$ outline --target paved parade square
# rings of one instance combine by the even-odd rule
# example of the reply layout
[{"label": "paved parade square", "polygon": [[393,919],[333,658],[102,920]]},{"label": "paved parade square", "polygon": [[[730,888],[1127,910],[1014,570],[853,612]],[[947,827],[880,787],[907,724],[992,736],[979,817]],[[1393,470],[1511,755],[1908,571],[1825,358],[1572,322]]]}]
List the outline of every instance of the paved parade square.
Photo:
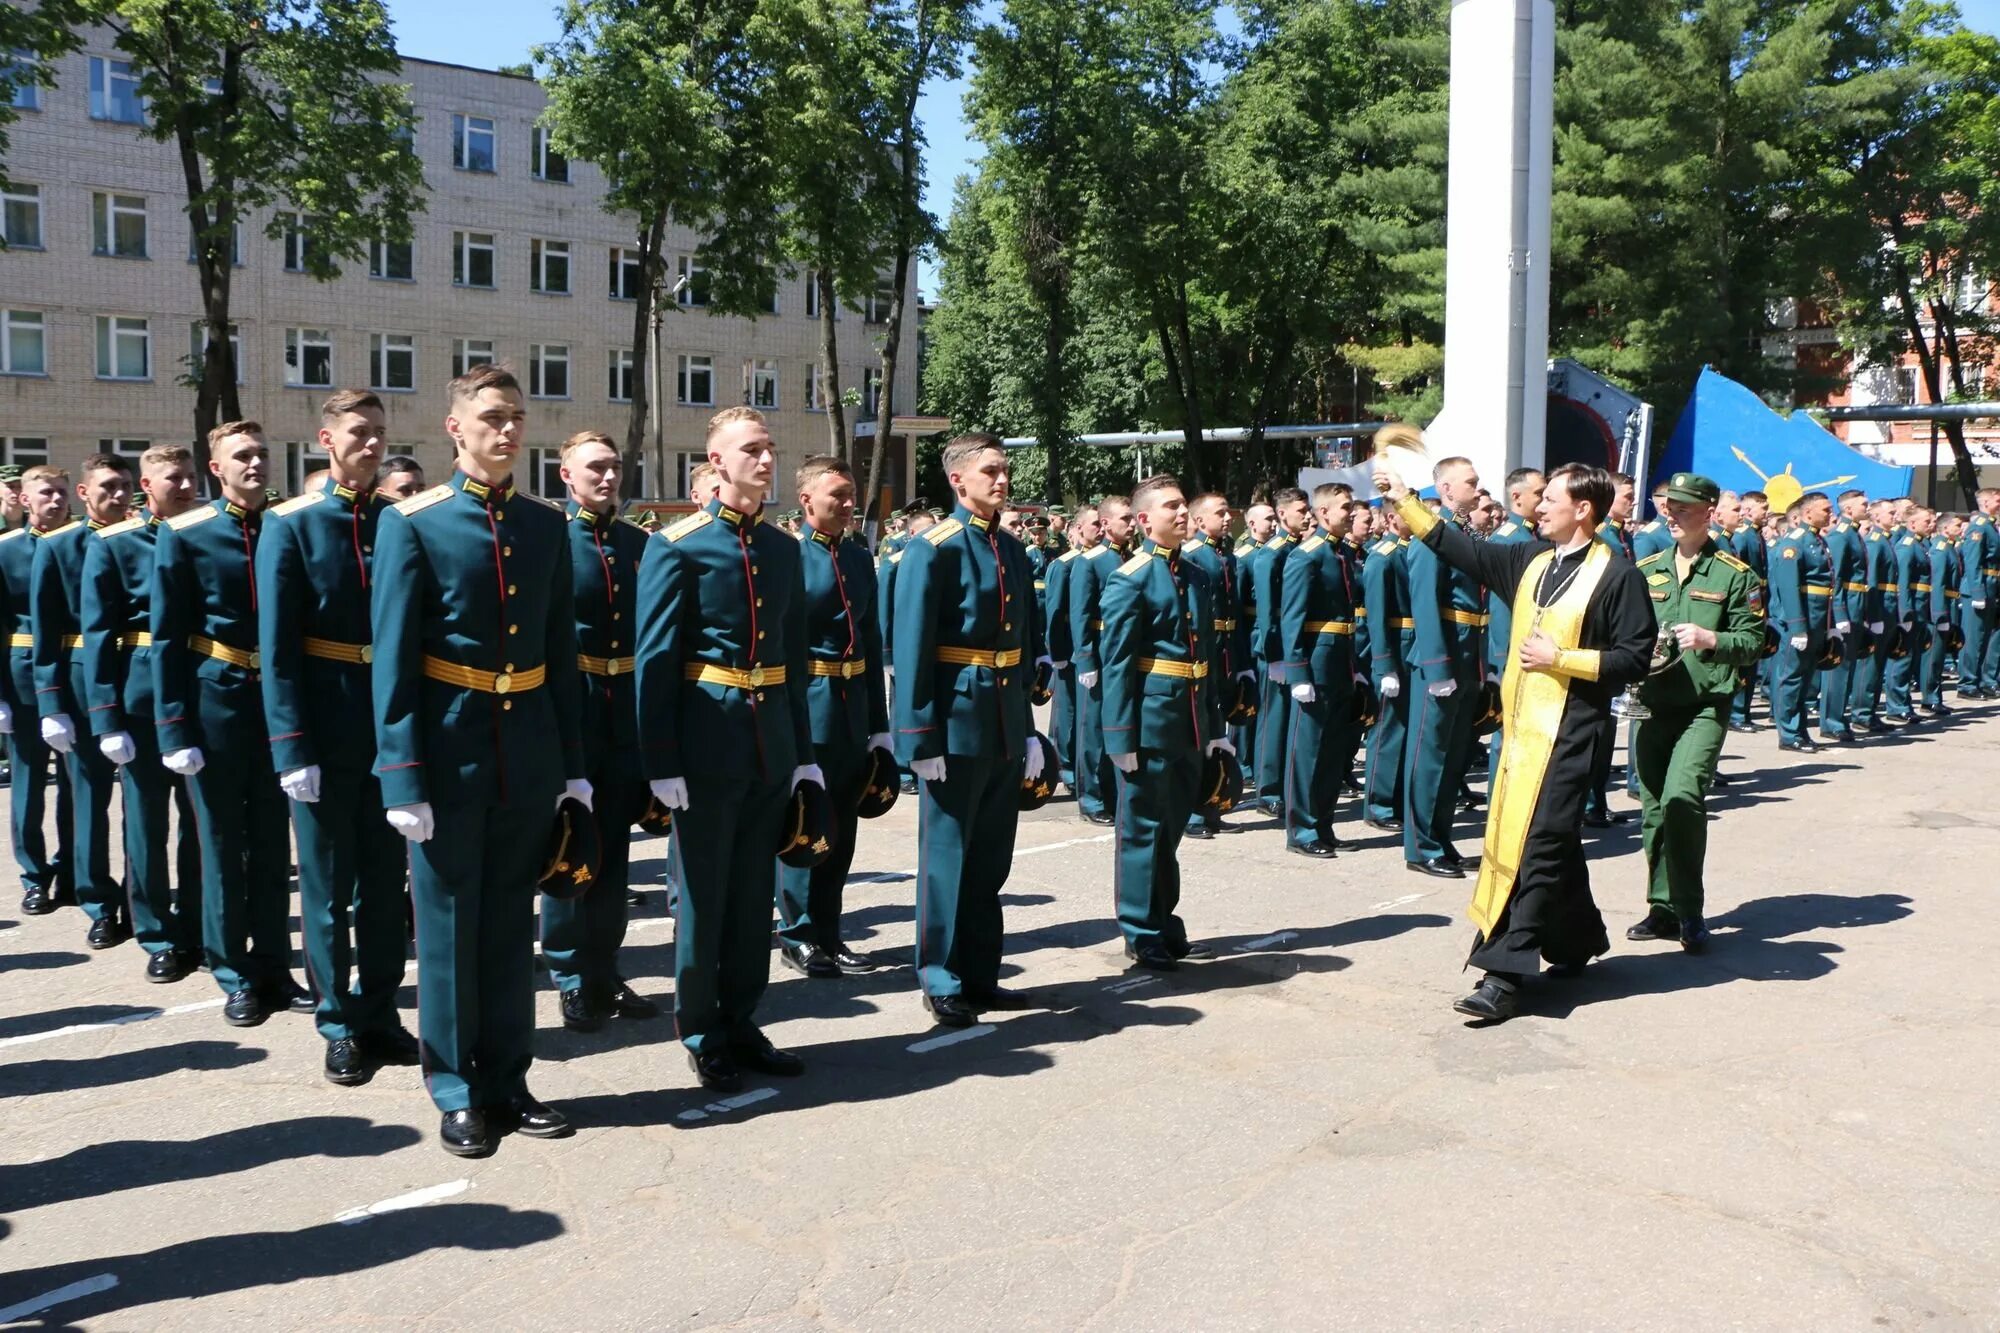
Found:
[{"label": "paved parade square", "polygon": [[[824,983],[776,968],[762,1015],[809,1069],[720,1102],[697,1089],[667,1018],[566,1034],[543,980],[532,1087],[578,1125],[566,1142],[507,1137],[491,1160],[464,1162],[440,1153],[416,1070],[390,1067],[359,1089],[329,1086],[309,1018],[283,1014],[250,1031],[226,1028],[209,978],[148,986],[134,946],[90,954],[79,911],[29,919],[0,908],[0,1315],[24,1325],[102,1329],[492,1328],[1989,1328],[2000,1322],[2000,1194],[1991,1183],[2000,996],[1976,943],[1990,932],[2000,845],[2000,708],[1970,703],[1948,720],[1805,758],[1778,754],[1772,733],[1730,737],[1708,859],[1713,949],[1702,958],[1621,938],[1644,908],[1635,823],[1591,843],[1593,881],[1616,944],[1580,981],[1536,983],[1519,1019],[1482,1032],[1450,1011],[1468,942],[1465,884],[1409,876],[1382,834],[1360,839],[1331,864],[1288,858],[1270,819],[1238,813],[1221,839],[1183,844],[1188,925],[1222,957],[1166,977],[1127,972],[1111,917],[1110,832],[1080,823],[1066,797],[1024,819],[1007,896],[1007,977],[1038,1005],[958,1033],[930,1026],[904,969]],[[911,953],[915,802],[864,828],[847,918],[854,945],[905,962]],[[653,887],[625,945],[626,970],[642,994],[669,997],[672,927]],[[664,845],[636,848],[635,883],[658,886]]]}]

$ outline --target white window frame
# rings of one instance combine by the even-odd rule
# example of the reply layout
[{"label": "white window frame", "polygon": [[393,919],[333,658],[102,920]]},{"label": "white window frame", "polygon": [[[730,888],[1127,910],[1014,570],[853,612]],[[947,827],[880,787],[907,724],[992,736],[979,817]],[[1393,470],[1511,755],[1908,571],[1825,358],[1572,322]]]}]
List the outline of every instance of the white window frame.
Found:
[{"label": "white window frame", "polygon": [[[147,202],[145,196],[106,192],[92,192],[92,252],[94,256],[139,259],[150,258],[150,233]],[[138,234],[136,251],[120,248],[119,222],[137,218]]]},{"label": "white window frame", "polygon": [[148,439],[124,438],[106,438],[100,437],[97,442],[97,452],[107,454],[123,459],[131,464],[136,472],[140,461],[146,451],[152,447],[152,441]]},{"label": "white window frame", "polygon": [[[230,263],[232,267],[243,267],[242,230],[242,223],[240,219],[232,224]],[[199,258],[197,250],[199,238],[197,233],[191,226],[189,235],[188,261],[194,264]]]},{"label": "white window frame", "polygon": [[882,378],[880,366],[868,366],[863,368],[862,377],[862,393],[859,419],[864,420],[874,419],[879,414]]},{"label": "white window frame", "polygon": [[[417,387],[417,342],[414,335],[401,333],[371,333],[369,349],[369,377],[371,390],[382,392],[414,392]],[[407,358],[406,383],[400,384],[391,383],[391,358]]]},{"label": "white window frame", "polygon": [[311,251],[310,216],[290,211],[281,211],[278,215],[284,229],[281,240],[282,254],[282,267],[286,272],[303,273],[308,271],[307,264]]},{"label": "white window frame", "polygon": [[881,286],[872,291],[866,300],[865,322],[872,324],[884,324],[888,322],[893,304],[893,289],[887,286]]},{"label": "white window frame", "polygon": [[0,462],[25,468],[49,463],[49,437],[29,436],[0,436]]},{"label": "white window frame", "polygon": [[[607,400],[614,403],[628,403],[632,401],[633,378],[635,364],[634,349],[618,347],[608,348],[607,365]],[[622,395],[620,391],[621,382],[623,386]]]},{"label": "white window frame", "polygon": [[561,502],[568,498],[567,488],[560,475],[561,453],[559,448],[542,446],[530,448],[528,475],[531,492],[545,499]]},{"label": "white window frame", "polygon": [[330,456],[319,447],[316,439],[307,442],[289,441],[282,444],[282,458],[285,475],[283,491],[287,495],[299,495],[304,479],[309,473],[330,467]]},{"label": "white window frame", "polygon": [[[452,161],[455,169],[484,174],[496,174],[499,157],[497,122],[495,118],[454,112],[451,119],[452,137]],[[475,165],[472,161],[474,140],[482,135],[486,142],[486,165]]]},{"label": "white window frame", "polygon": [[[637,301],[637,291],[644,289],[644,270],[643,257],[638,251],[625,247],[611,247],[607,274],[609,299],[617,301]],[[629,295],[622,294],[621,287],[628,270],[633,276],[634,293]]]},{"label": "white window frame", "polygon": [[[539,399],[566,400],[573,396],[571,344],[566,343],[531,343],[530,356],[530,376],[529,397]],[[550,392],[550,369],[560,365],[562,383],[560,392]]]},{"label": "white window frame", "polygon": [[[332,330],[324,328],[300,327],[284,329],[284,367],[283,378],[286,388],[329,389],[335,385],[334,354],[335,347]],[[320,348],[325,350],[325,379],[307,379],[309,353]]]},{"label": "white window frame", "polygon": [[690,480],[692,472],[708,461],[707,453],[695,451],[679,451],[674,454],[675,478],[675,498],[686,500],[691,498]]},{"label": "white window frame", "polygon": [[[806,295],[805,306],[807,318],[817,320],[820,315],[819,290],[817,283],[817,270],[808,270],[806,276]],[[841,321],[841,306],[836,292],[832,319],[837,323]]]},{"label": "white window frame", "polygon": [[[14,309],[0,309],[0,374],[9,375],[46,377],[48,373],[49,331],[47,314],[41,311]],[[39,338],[40,348],[39,365],[33,368],[24,367],[15,353],[15,337],[17,330],[24,333],[31,330]]]},{"label": "white window frame", "polygon": [[1916,366],[1900,365],[1894,368],[1895,400],[1899,405],[1912,406],[1921,404],[1923,388],[1921,368]]},{"label": "white window frame", "polygon": [[[43,203],[40,185],[12,182],[4,190],[0,190],[0,238],[10,250],[42,250],[44,234]],[[7,226],[7,215],[10,210],[32,208],[34,238],[32,242],[15,237],[13,228]]]},{"label": "white window frame", "polygon": [[9,104],[15,110],[40,111],[40,85],[32,80],[36,70],[36,63],[28,52],[16,51],[5,57],[5,62],[16,70],[20,81],[15,83]]},{"label": "white window frame", "polygon": [[[549,183],[572,184],[572,162],[552,146],[550,127],[538,125],[532,130],[531,169],[534,178]],[[552,174],[549,167],[559,164],[560,174]]]},{"label": "white window frame", "polygon": [[679,293],[677,301],[680,306],[693,308],[706,307],[711,303],[707,280],[708,272],[706,265],[700,262],[697,256],[683,253],[677,257],[677,274],[689,280]]},{"label": "white window frame", "polygon": [[[371,241],[369,256],[369,277],[376,280],[395,282],[416,282],[415,240],[395,241],[379,237]],[[395,247],[400,247],[405,253],[407,273],[399,275],[389,272],[389,260]]]},{"label": "white window frame", "polygon": [[[190,328],[189,372],[191,376],[199,376],[207,341],[207,321],[192,321]],[[239,326],[233,322],[229,325],[229,338],[232,348],[236,382],[240,385],[245,382],[245,365],[241,335]]]},{"label": "white window frame", "polygon": [[[149,109],[139,90],[139,76],[133,71],[132,62],[94,56],[89,58],[89,115],[92,120],[121,124],[146,125]],[[130,117],[114,114],[113,87],[116,83],[130,83],[130,103],[136,110],[136,116]]]},{"label": "white window frame", "polygon": [[[101,380],[128,382],[150,382],[153,378],[153,363],[150,322],[146,317],[100,315],[96,317],[97,378]],[[138,374],[115,373],[121,345],[135,338],[138,342],[144,369]]]},{"label": "white window frame", "polygon": [[[497,233],[462,231],[453,231],[453,285],[476,290],[496,290],[499,269],[498,258]],[[483,283],[470,282],[473,253],[479,250],[486,251],[490,281]]]},{"label": "white window frame", "polygon": [[[473,365],[498,363],[497,345],[492,339],[456,338],[453,343],[452,362],[452,379],[462,375]],[[477,355],[474,350],[475,346],[485,348],[485,355]]]},{"label": "white window frame", "polygon": [[761,410],[777,410],[781,402],[780,376],[777,360],[769,358],[748,358],[744,364],[745,403]]},{"label": "white window frame", "polygon": [[804,410],[808,412],[824,412],[827,408],[821,400],[821,376],[819,363],[808,363],[805,389]]},{"label": "white window frame", "polygon": [[[569,296],[573,291],[573,246],[569,241],[534,238],[531,242],[531,291],[546,295]],[[562,280],[560,286],[554,285],[551,279],[557,276]]]},{"label": "white window frame", "polygon": [[[709,354],[680,353],[677,358],[676,403],[686,406],[712,407],[714,403],[715,379],[714,357]],[[698,374],[706,375],[707,391],[704,397],[698,398],[692,397],[693,377]]]}]

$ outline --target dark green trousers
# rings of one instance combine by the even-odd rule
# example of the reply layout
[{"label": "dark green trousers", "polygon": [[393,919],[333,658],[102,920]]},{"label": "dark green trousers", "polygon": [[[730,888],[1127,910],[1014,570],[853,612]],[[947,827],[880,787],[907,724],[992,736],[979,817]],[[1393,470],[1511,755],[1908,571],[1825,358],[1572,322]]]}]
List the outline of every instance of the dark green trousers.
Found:
[{"label": "dark green trousers", "polygon": [[1706,794],[1713,779],[1727,729],[1729,698],[1723,695],[1690,707],[1654,708],[1638,732],[1634,761],[1641,787],[1643,849],[1648,865],[1648,902],[1686,920],[1703,916],[1705,896],[1703,872],[1707,842]]},{"label": "dark green trousers", "polygon": [[1294,845],[1311,844],[1329,838],[1336,806],[1347,774],[1353,733],[1351,689],[1328,686],[1310,704],[1292,700],[1285,797],[1287,842]]},{"label": "dark green trousers", "polygon": [[418,1015],[425,1085],[440,1112],[489,1107],[525,1093],[534,1029],[534,906],[536,882],[553,819],[553,807],[519,808],[466,803],[434,805],[435,832],[428,841],[409,844],[418,964]]},{"label": "dark green trousers", "polygon": [[72,868],[74,888],[80,906],[92,921],[125,914],[125,886],[111,868],[111,798],[120,785],[118,767],[103,755],[94,736],[80,734],[63,762],[69,774],[72,797],[75,860]]},{"label": "dark green trousers", "polygon": [[286,802],[272,768],[269,747],[206,754],[206,765],[192,778],[192,792],[201,839],[203,948],[215,982],[224,993],[275,987],[290,979],[289,901],[290,840],[287,834]]},{"label": "dark green trousers", "polygon": [[918,882],[915,961],[921,990],[932,996],[989,991],[997,985],[1002,951],[1003,925],[999,894],[1010,873],[1018,822],[1023,760],[954,754],[948,756],[945,782],[920,782]]},{"label": "dark green trousers", "polygon": [[598,878],[582,896],[571,899],[542,898],[540,909],[541,957],[558,989],[563,992],[585,988],[605,998],[624,980],[618,966],[618,953],[627,932],[631,848],[634,826],[644,813],[649,797],[648,787],[635,771],[591,773],[594,812],[600,837],[601,857]]},{"label": "dark green trousers", "polygon": [[1291,700],[1287,683],[1272,680],[1268,668],[1260,671],[1256,753],[1254,773],[1246,767],[1246,780],[1254,775],[1255,799],[1283,800],[1288,764],[1288,740]]},{"label": "dark green trousers", "polygon": [[1480,697],[1476,682],[1460,678],[1456,692],[1445,698],[1429,694],[1420,680],[1412,680],[1406,757],[1404,842],[1406,861],[1434,859],[1451,849],[1459,786],[1473,742]]},{"label": "dark green trousers", "polygon": [[830,853],[819,865],[808,869],[779,865],[776,870],[781,941],[794,946],[816,945],[830,951],[839,950],[842,942],[840,922],[845,883],[854,859],[858,821],[857,809],[868,775],[867,750],[842,744],[815,746],[815,757],[827,779],[827,789],[834,815],[834,836]]},{"label": "dark green trousers", "polygon": [[[67,894],[71,886],[73,820],[70,779],[64,758],[41,741],[36,716],[17,716],[17,733],[11,736],[10,791],[12,846],[24,889],[39,888],[54,894]],[[56,850],[49,850],[45,828],[47,790],[52,772],[56,787]]]},{"label": "dark green trousers", "polygon": [[[124,800],[124,840],[128,870],[128,890],[135,940],[149,955],[173,949],[193,952],[202,944],[202,893],[199,843],[189,782],[161,766],[156,731],[150,719],[138,719],[131,733],[136,757],[120,771]],[[179,809],[179,833],[174,853],[170,858],[171,812]]]},{"label": "dark green trousers", "polygon": [[1922,660],[1928,649],[1928,632],[1923,622],[1916,622],[1906,629],[1899,626],[1890,630],[1902,651],[1901,657],[1886,655],[1882,666],[1883,716],[1903,720],[1910,719],[1914,692]]},{"label": "dark green trousers", "polygon": [[1772,714],[1782,742],[1796,743],[1804,739],[1808,705],[1808,687],[1819,676],[1814,665],[1824,648],[1824,637],[1817,632],[1809,632],[1807,645],[1802,651],[1792,648],[1790,635],[1783,636],[1775,660],[1772,681]]},{"label": "dark green trousers", "polygon": [[1409,699],[1406,685],[1403,693],[1392,699],[1378,696],[1377,719],[1370,733],[1365,774],[1364,817],[1379,821],[1402,820],[1404,812],[1405,755]]},{"label": "dark green trousers", "polygon": [[1919,668],[1917,687],[1919,699],[1927,706],[1934,709],[1943,707],[1943,670],[1947,654],[1947,636],[1933,625],[1925,631],[1925,645]]},{"label": "dark green trousers", "polygon": [[777,841],[789,807],[789,771],[772,782],[760,778],[711,776],[697,768],[688,774],[689,808],[676,814],[670,857],[680,886],[675,941],[675,1017],[680,1041],[696,1052],[748,1038],[755,1032],[754,1013],[769,980]]},{"label": "dark green trousers", "polygon": [[1115,893],[1119,928],[1129,944],[1150,936],[1163,939],[1171,949],[1186,946],[1186,927],[1176,913],[1181,891],[1178,852],[1200,780],[1204,759],[1197,749],[1166,751],[1142,748],[1137,752],[1138,766],[1132,773],[1117,772],[1117,846],[1115,864]]},{"label": "dark green trousers", "polygon": [[1102,682],[1101,677],[1096,686],[1086,688],[1079,683],[1076,693],[1075,747],[1071,757],[1075,770],[1075,790],[1079,813],[1094,816],[1106,814],[1114,797],[1111,769],[1106,753],[1102,719]]},{"label": "dark green trousers", "polygon": [[386,822],[379,781],[371,772],[328,766],[322,768],[320,800],[291,803],[297,843],[302,948],[309,982],[317,1001],[316,1028],[327,1041],[393,1031],[400,1026],[395,999],[405,974],[404,887],[408,857],[406,841]]}]

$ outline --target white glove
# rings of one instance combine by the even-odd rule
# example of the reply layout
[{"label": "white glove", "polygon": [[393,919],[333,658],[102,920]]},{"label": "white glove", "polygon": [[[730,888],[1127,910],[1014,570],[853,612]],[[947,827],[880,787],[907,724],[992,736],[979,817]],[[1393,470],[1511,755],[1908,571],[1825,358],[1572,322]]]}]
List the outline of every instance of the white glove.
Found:
[{"label": "white glove", "polygon": [[13,721],[11,709],[8,705],[0,702],[0,735],[11,735],[13,730]]},{"label": "white glove", "polygon": [[1850,621],[1843,620],[1835,623],[1830,632],[1837,637],[1841,637],[1850,632],[1852,626]]},{"label": "white glove", "polygon": [[889,690],[893,693],[895,676],[895,672],[893,667],[885,667],[884,669],[886,684]]},{"label": "white glove", "polygon": [[1207,744],[1205,753],[1212,755],[1220,751],[1233,755],[1237,753],[1234,744],[1226,737],[1214,737]]},{"label": "white glove", "polygon": [[315,764],[280,774],[279,782],[281,789],[288,798],[296,802],[315,803],[321,798],[321,768]]},{"label": "white glove", "polygon": [[1791,636],[1790,641],[1791,647],[1796,651],[1803,651],[1806,647],[1808,643],[1808,636],[1803,634]]},{"label": "white glove", "polygon": [[1300,683],[1292,686],[1290,692],[1291,697],[1294,701],[1302,703],[1311,703],[1316,701],[1316,688],[1310,683]]},{"label": "white glove", "polygon": [[673,779],[654,780],[649,783],[649,789],[652,796],[657,799],[669,810],[678,811],[686,810],[689,805],[688,790],[684,778],[671,778]]},{"label": "white glove", "polygon": [[868,737],[866,747],[870,749],[878,749],[893,755],[893,744],[889,733],[875,733]]},{"label": "white glove", "polygon": [[1070,661],[1065,660],[1061,661],[1056,661],[1051,663],[1053,671],[1060,672],[1067,669],[1070,665]]},{"label": "white glove", "polygon": [[1379,696],[1384,699],[1394,699],[1399,697],[1401,692],[1400,678],[1394,675],[1384,676],[1377,688]]},{"label": "white glove", "polygon": [[1245,680],[1254,681],[1256,678],[1256,671],[1246,669],[1237,673],[1236,679],[1240,681]]},{"label": "white glove", "polygon": [[946,757],[940,756],[936,758],[913,760],[909,766],[913,775],[928,782],[941,782],[945,780],[946,768]]},{"label": "white glove", "polygon": [[66,754],[71,752],[75,739],[74,729],[67,715],[57,714],[42,718],[40,725],[40,732],[43,742],[59,753]]},{"label": "white glove", "polygon": [[1448,679],[1443,681],[1435,682],[1426,685],[1426,693],[1430,696],[1436,698],[1448,698],[1456,692],[1456,682]]},{"label": "white glove", "polygon": [[564,800],[574,798],[588,810],[594,810],[594,794],[592,786],[586,779],[572,779],[565,782],[565,789],[557,804],[558,809]]},{"label": "white glove", "polygon": [[1884,622],[1868,622],[1868,628],[1870,633],[1877,636],[1884,634],[1885,630],[1885,626]]},{"label": "white glove", "polygon": [[1029,781],[1035,781],[1042,775],[1045,765],[1045,748],[1038,744],[1030,744],[1025,763],[1024,778]]},{"label": "white glove", "polygon": [[1128,774],[1136,772],[1138,765],[1138,758],[1135,752],[1123,754],[1112,754],[1108,756],[1111,763],[1118,771]]},{"label": "white glove", "polygon": [[434,833],[434,810],[429,802],[419,802],[411,804],[389,807],[385,812],[385,817],[395,831],[410,841],[419,843],[428,841]]},{"label": "white glove", "polygon": [[1034,665],[1038,668],[1044,665],[1049,666],[1052,672],[1058,668],[1059,664],[1055,663],[1052,658],[1045,654],[1035,659]]},{"label": "white glove", "polygon": [[[1096,687],[1100,678],[1099,673],[1095,671],[1079,673],[1078,684],[1086,689],[1091,689]],[[1975,606],[1982,606],[1982,603],[1975,603]]]},{"label": "white glove", "polygon": [[1910,630],[1914,626],[1915,620],[1915,616],[1904,616],[1901,620],[1901,627],[1906,631]]},{"label": "white glove", "polygon": [[796,767],[792,775],[789,791],[795,792],[802,783],[810,782],[825,789],[825,779],[822,771],[816,763]]},{"label": "white glove", "polygon": [[199,748],[187,747],[162,754],[162,763],[169,771],[184,777],[191,777],[199,773],[205,765],[205,758]]},{"label": "white glove", "polygon": [[1971,603],[1973,608],[1979,610],[1984,610],[1987,605],[1986,600],[1975,600]]},{"label": "white glove", "polygon": [[136,756],[136,746],[130,734],[122,731],[108,734],[100,738],[98,743],[100,751],[110,762],[121,767],[131,762]]}]

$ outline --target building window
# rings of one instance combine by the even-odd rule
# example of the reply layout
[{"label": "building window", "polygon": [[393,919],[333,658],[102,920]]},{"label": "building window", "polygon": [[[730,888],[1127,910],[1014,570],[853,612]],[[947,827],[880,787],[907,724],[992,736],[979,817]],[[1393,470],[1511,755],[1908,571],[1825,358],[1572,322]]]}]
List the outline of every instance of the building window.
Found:
[{"label": "building window", "polygon": [[817,365],[808,368],[808,373],[806,378],[805,409],[810,412],[819,412],[825,409],[821,370]]},{"label": "building window", "polygon": [[1962,312],[1975,313],[1984,313],[1988,307],[1989,285],[1985,277],[1968,268],[1961,272],[1957,287],[1956,304]]},{"label": "building window", "polygon": [[491,289],[495,286],[495,236],[491,233],[454,231],[453,236],[453,280],[456,285]]},{"label": "building window", "polygon": [[43,375],[47,373],[45,315],[40,311],[0,310],[0,373],[18,375]]},{"label": "building window", "polygon": [[495,122],[490,118],[453,114],[452,119],[453,143],[453,165],[460,170],[492,173],[496,168],[496,141]]},{"label": "building window", "polygon": [[[805,289],[806,297],[805,304],[807,317],[814,320],[820,317],[821,305],[817,271],[807,271]],[[833,311],[833,318],[837,323],[840,318],[839,304],[836,299]]]},{"label": "building window", "polygon": [[678,275],[687,281],[679,293],[678,302],[683,307],[706,307],[710,302],[710,288],[706,267],[693,256],[681,255],[678,260]]},{"label": "building window", "polygon": [[139,80],[130,62],[93,57],[89,61],[90,93],[90,115],[92,119],[139,125],[145,124],[146,108],[139,91]]},{"label": "building window", "polygon": [[779,405],[779,386],[777,361],[768,359],[758,359],[745,362],[746,402],[761,409],[776,409]]},{"label": "building window", "polygon": [[285,330],[285,384],[290,387],[329,388],[333,385],[333,347],[330,332],[320,329],[293,328]]},{"label": "building window", "polygon": [[570,397],[570,371],[569,348],[567,344],[533,344],[531,348],[530,381],[530,395],[539,398],[565,399]]},{"label": "building window", "polygon": [[609,297],[615,300],[637,300],[644,286],[644,269],[642,256],[636,251],[614,247],[610,251],[609,280]]},{"label": "building window", "polygon": [[403,334],[370,334],[370,387],[377,390],[406,391],[415,389],[416,344],[414,336]]},{"label": "building window", "polygon": [[395,241],[379,238],[371,241],[369,273],[372,278],[399,281],[414,281],[414,249],[412,241]]},{"label": "building window", "polygon": [[608,399],[613,402],[631,402],[633,394],[634,353],[631,349],[611,348],[608,357]]},{"label": "building window", "polygon": [[683,405],[712,406],[714,401],[714,382],[713,359],[710,355],[682,354],[678,357],[677,401]]},{"label": "building window", "polygon": [[530,450],[529,475],[533,493],[546,499],[561,501],[567,498],[567,488],[560,475],[561,459],[559,448],[538,447]]},{"label": "building window", "polygon": [[24,468],[48,464],[49,459],[49,443],[46,437],[24,437],[0,437],[0,462]]},{"label": "building window", "polygon": [[531,289],[545,294],[570,295],[570,244],[565,241],[548,241],[537,239],[531,241]]},{"label": "building window", "polygon": [[310,228],[312,219],[289,212],[281,212],[278,216],[282,229],[283,269],[290,272],[307,272],[310,263],[316,258],[316,249],[311,239]]},{"label": "building window", "polygon": [[[230,264],[239,268],[242,264],[242,225],[240,221],[231,224]],[[199,261],[200,256],[201,238],[199,234],[191,229],[188,259],[190,263]]]},{"label": "building window", "polygon": [[97,376],[102,379],[123,380],[146,380],[151,377],[149,321],[145,318],[106,316],[98,316],[96,320]]},{"label": "building window", "polygon": [[[208,327],[205,321],[195,321],[190,327],[189,368],[191,377],[199,379],[208,341]],[[244,383],[244,364],[240,334],[237,325],[232,322],[229,326],[229,340],[236,384]]]},{"label": "building window", "polygon": [[491,339],[454,339],[452,359],[452,376],[456,378],[466,373],[472,366],[496,362],[495,344]]},{"label": "building window", "polygon": [[8,184],[0,193],[0,239],[10,249],[42,249],[42,217],[40,187],[36,185]]},{"label": "building window", "polygon": [[94,193],[92,197],[93,252],[103,257],[147,258],[147,225],[146,202],[144,197],[118,194]]},{"label": "building window", "polygon": [[0,58],[0,75],[12,80],[11,105],[16,110],[40,110],[39,87],[35,81],[38,71],[35,61],[28,53],[16,51],[10,57]]},{"label": "building window", "polygon": [[674,454],[675,482],[675,495],[682,499],[691,499],[691,477],[693,472],[708,461],[706,452],[682,452]]},{"label": "building window", "polygon": [[282,450],[284,492],[288,495],[297,495],[303,492],[305,476],[330,467],[330,456],[315,443],[286,442],[273,450],[274,459]]},{"label": "building window", "polygon": [[866,303],[865,322],[876,324],[885,324],[889,321],[893,302],[893,291],[887,287],[882,287],[871,293]]},{"label": "building window", "polygon": [[879,413],[881,384],[881,371],[879,367],[864,367],[863,374],[861,413],[860,419],[867,420],[875,418]]},{"label": "building window", "polygon": [[152,444],[151,439],[115,438],[99,438],[97,452],[111,455],[125,460],[134,465],[135,471],[142,457]]},{"label": "building window", "polygon": [[1920,402],[1920,368],[1912,366],[1897,367],[1896,378],[1895,400],[1897,404],[1906,406],[1915,405]]},{"label": "building window", "polygon": [[567,158],[552,146],[550,128],[543,126],[535,126],[532,139],[532,173],[536,178],[553,183],[570,183],[570,164]]}]

